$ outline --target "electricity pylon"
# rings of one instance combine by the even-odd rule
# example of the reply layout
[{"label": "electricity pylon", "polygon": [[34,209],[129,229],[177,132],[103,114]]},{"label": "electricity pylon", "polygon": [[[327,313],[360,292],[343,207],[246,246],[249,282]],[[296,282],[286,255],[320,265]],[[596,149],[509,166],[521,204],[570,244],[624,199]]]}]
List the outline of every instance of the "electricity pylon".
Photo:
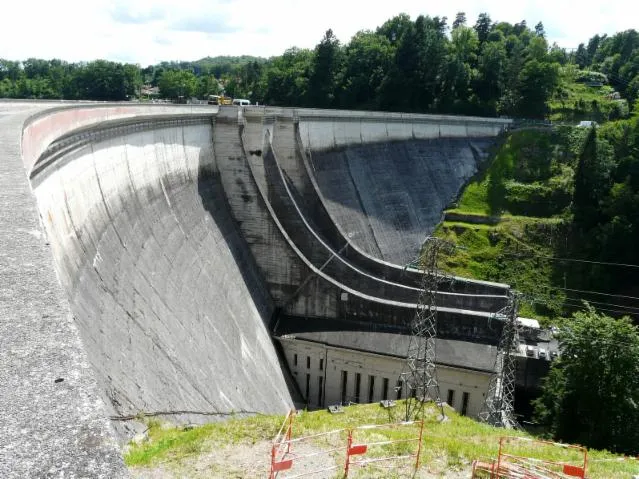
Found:
[{"label": "electricity pylon", "polygon": [[519,427],[514,415],[514,401],[516,373],[516,353],[519,342],[519,326],[517,321],[518,303],[516,295],[511,289],[508,294],[508,302],[505,308],[496,313],[496,318],[504,323],[494,366],[484,404],[479,416],[480,421],[484,422],[496,427],[513,428]]},{"label": "electricity pylon", "polygon": [[451,242],[428,236],[425,243],[425,249],[422,258],[423,272],[420,285],[420,293],[416,313],[410,324],[411,333],[404,371],[400,375],[399,382],[406,392],[406,421],[417,419],[422,414],[424,402],[429,399],[434,401],[441,410],[441,420],[445,419],[445,413],[441,402],[436,367],[436,350],[435,339],[437,335],[437,310],[436,299],[438,286],[443,277],[437,267],[438,259],[441,252],[450,254],[454,248]]}]

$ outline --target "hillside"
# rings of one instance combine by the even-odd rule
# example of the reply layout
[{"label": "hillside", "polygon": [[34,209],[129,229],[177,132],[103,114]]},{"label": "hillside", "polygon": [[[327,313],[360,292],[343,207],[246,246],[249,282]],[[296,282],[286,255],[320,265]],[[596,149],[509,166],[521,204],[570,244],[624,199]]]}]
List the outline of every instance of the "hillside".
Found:
[{"label": "hillside", "polygon": [[547,257],[554,255],[554,247],[565,238],[570,221],[565,213],[571,202],[574,171],[578,149],[587,130],[569,127],[551,128],[542,127],[515,131],[504,136],[493,152],[493,159],[488,168],[480,173],[467,185],[455,207],[447,211],[445,221],[437,228],[436,235],[455,242],[460,248],[444,262],[447,269],[457,275],[511,284],[516,289],[526,294],[522,304],[521,315],[545,319],[561,314],[566,294],[554,288],[561,273]]},{"label": "hillside", "polygon": [[[160,477],[164,478],[185,477],[202,477],[250,478],[267,476],[270,456],[270,444],[283,422],[283,416],[255,416],[197,427],[174,428],[151,422],[145,439],[129,445],[125,458],[133,477]],[[470,478],[473,459],[481,459],[487,461],[497,457],[499,439],[506,431],[480,424],[447,408],[448,421],[440,423],[431,409],[427,409],[421,456],[422,465],[416,478],[448,477],[453,478]],[[393,410],[382,409],[379,404],[345,406],[343,414],[331,414],[325,410],[299,413],[293,424],[293,438],[370,424],[380,424],[401,421],[404,409],[403,402],[399,402]],[[343,454],[339,449],[327,455],[321,454],[343,443],[343,432],[292,445],[294,452],[319,453],[314,459],[298,460],[298,464],[318,469],[331,465],[343,468]],[[639,470],[638,462],[631,460],[626,461],[607,452],[589,451],[588,477],[592,479],[617,478],[629,478]],[[356,438],[359,443],[415,438],[419,431],[415,425],[397,429],[378,429],[358,432]],[[370,447],[366,458],[408,454],[415,451],[415,442]],[[404,467],[402,476],[394,471],[380,467],[359,471],[356,467],[350,477],[409,477],[410,468]],[[558,461],[574,461],[577,457],[567,449],[547,448],[541,457]],[[507,435],[531,438],[528,433],[509,431]],[[520,454],[530,453],[533,449],[520,448]],[[337,472],[334,477],[343,477]]]},{"label": "hillside", "polygon": [[[638,258],[631,239],[639,227],[637,212],[639,176],[638,117],[608,121],[618,115],[621,102],[610,98],[610,86],[588,85],[581,80],[590,74],[571,67],[570,73],[562,73],[562,80],[551,106],[551,117],[561,120],[552,124],[522,126],[502,136],[486,169],[475,176],[465,188],[456,204],[449,209],[436,234],[453,241],[461,247],[446,262],[446,269],[459,275],[508,283],[523,294],[521,314],[545,320],[568,314],[583,307],[582,301],[586,300],[602,311],[613,315],[636,314],[636,276],[633,268],[608,263],[638,264]],[[603,123],[599,128],[577,127],[576,121],[593,120]],[[563,106],[559,107],[556,98],[563,95]]]}]

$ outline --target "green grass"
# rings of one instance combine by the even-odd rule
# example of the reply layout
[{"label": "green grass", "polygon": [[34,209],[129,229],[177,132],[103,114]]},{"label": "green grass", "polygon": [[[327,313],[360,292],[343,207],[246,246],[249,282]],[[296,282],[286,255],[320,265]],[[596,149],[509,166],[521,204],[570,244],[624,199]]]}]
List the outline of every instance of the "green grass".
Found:
[{"label": "green grass", "polygon": [[227,445],[228,444],[251,443],[273,435],[276,433],[281,424],[281,418],[274,416],[251,416],[253,417],[231,419],[225,422],[213,423],[198,427],[179,428],[165,427],[158,421],[148,421],[148,439],[142,445],[131,444],[125,456],[126,463],[131,466],[136,465],[148,465],[161,460],[175,460],[199,454],[205,447],[209,447],[211,442]]},{"label": "green grass", "polygon": [[[257,416],[186,429],[171,427],[163,427],[159,422],[151,422],[147,442],[131,445],[125,459],[128,466],[151,466],[187,458],[192,461],[201,454],[219,447],[232,444],[252,444],[258,441],[270,441],[278,431],[284,416]],[[497,456],[499,438],[503,435],[531,437],[528,433],[500,430],[477,422],[447,409],[448,421],[441,423],[437,421],[435,411],[429,408],[426,416],[421,459],[424,469],[437,470],[468,468],[474,459],[489,460]],[[404,406],[400,401],[396,408],[390,412],[375,404],[345,407],[343,414],[334,415],[323,410],[298,414],[295,419],[293,429],[295,437],[370,424],[380,424],[402,420]],[[620,461],[619,457],[603,451],[590,451],[589,456],[591,463],[588,469],[590,479],[628,477],[637,472],[637,462]],[[393,429],[377,429],[355,432],[355,442],[362,443],[392,439],[405,439],[417,437],[418,431],[417,425]],[[367,457],[383,456],[415,452],[415,442],[373,447]],[[544,451],[544,459],[575,461],[575,455],[562,448],[553,448]],[[529,455],[533,452],[527,445],[524,449],[513,446],[510,451]],[[314,444],[319,447],[330,447],[329,443],[318,438]],[[256,460],[269,460],[265,457]],[[346,435],[342,433],[342,442]]]},{"label": "green grass", "polygon": [[[557,279],[556,264],[543,256],[553,256],[552,245],[562,236],[563,222],[558,218],[532,218],[516,216],[506,216],[498,225],[472,224],[460,222],[444,222],[438,226],[435,235],[446,239],[459,246],[452,255],[442,258],[444,269],[458,276],[505,283],[526,294],[520,304],[520,316],[536,318],[545,325],[561,314],[561,306],[565,295],[560,292],[549,293]],[[545,304],[538,302],[542,298]]]},{"label": "green grass", "polygon": [[565,83],[556,96],[551,101],[549,105],[550,109],[549,119],[554,122],[571,122],[575,123],[582,120],[594,120],[602,123],[611,119],[617,114],[619,102],[606,98],[606,95],[614,91],[609,87],[589,87],[585,84],[571,83]]},{"label": "green grass", "polygon": [[570,199],[567,188],[572,179],[572,169],[570,163],[574,156],[571,150],[570,135],[567,131],[556,131],[549,129],[525,129],[515,131],[502,138],[500,143],[493,152],[488,168],[478,173],[467,185],[452,211],[459,213],[498,216],[506,214],[545,217],[555,216],[567,207]]},{"label": "green grass", "polygon": [[470,183],[466,188],[456,207],[450,210],[451,211],[462,213],[472,214],[491,215],[491,208],[488,201],[488,179],[483,179],[476,182]]},{"label": "green grass", "polygon": [[[451,218],[438,226],[434,233],[460,246],[450,257],[443,259],[444,269],[459,276],[508,284],[525,295],[520,303],[520,315],[535,318],[547,325],[564,314],[563,304],[566,296],[553,287],[563,285],[563,265],[546,258],[553,256],[556,246],[564,243],[569,225],[569,211],[573,172],[577,154],[582,144],[583,128],[560,127],[555,129],[527,129],[515,131],[502,138],[493,152],[487,168],[470,181],[453,209],[446,211],[463,216]],[[488,220],[480,224],[464,216],[499,218],[497,225]]]}]

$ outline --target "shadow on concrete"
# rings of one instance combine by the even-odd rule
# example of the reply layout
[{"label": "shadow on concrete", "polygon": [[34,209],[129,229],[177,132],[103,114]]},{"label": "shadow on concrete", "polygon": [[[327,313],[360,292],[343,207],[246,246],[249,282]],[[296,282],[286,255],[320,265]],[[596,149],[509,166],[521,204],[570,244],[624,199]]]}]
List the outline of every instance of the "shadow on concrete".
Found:
[{"label": "shadow on concrete", "polygon": [[414,140],[363,145],[312,153],[312,161],[316,178],[332,217],[345,230],[353,233],[353,241],[367,253],[374,253],[368,245],[377,244],[384,260],[399,264],[405,264],[415,259],[426,236],[430,234],[441,220],[443,211],[458,195],[467,182],[476,172],[479,166],[473,147],[489,145],[491,140],[466,138],[461,139],[443,138],[430,140]]},{"label": "shadow on concrete", "polygon": [[221,181],[219,172],[215,171],[215,167],[207,162],[205,158],[201,157],[198,171],[197,188],[204,208],[218,226],[240,271],[246,285],[265,325],[268,326],[274,311],[274,305],[267,289],[265,280],[261,275],[244,237],[240,233],[238,225],[230,212],[230,207]]}]

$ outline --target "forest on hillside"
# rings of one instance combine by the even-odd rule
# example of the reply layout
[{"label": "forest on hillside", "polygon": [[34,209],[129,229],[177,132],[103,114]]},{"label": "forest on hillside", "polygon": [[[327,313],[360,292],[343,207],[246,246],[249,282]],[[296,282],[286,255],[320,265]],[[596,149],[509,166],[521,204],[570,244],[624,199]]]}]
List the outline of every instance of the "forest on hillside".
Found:
[{"label": "forest on hillside", "polygon": [[[582,81],[605,80],[624,96],[631,108],[639,93],[639,34],[632,29],[612,36],[596,35],[574,51],[568,52],[555,44],[549,45],[541,22],[530,28],[525,21],[514,24],[494,21],[484,12],[472,24],[461,11],[450,25],[445,17],[420,16],[413,20],[407,14],[400,14],[373,30],[360,31],[344,45],[328,30],[314,49],[291,48],[281,55],[267,59],[251,57],[209,57],[193,62],[166,62],[145,67],[100,60],[79,63],[31,58],[20,62],[0,59],[0,97],[50,99],[125,100],[139,97],[142,85],[159,86],[161,98],[174,98],[178,96],[205,98],[209,95],[224,92],[227,96],[247,98],[262,104],[289,106],[484,115],[488,116],[503,115],[540,119],[548,114],[548,101],[561,85],[560,68],[573,63],[588,72],[595,72],[602,76],[584,75]],[[621,110],[612,115],[623,116]]]}]

